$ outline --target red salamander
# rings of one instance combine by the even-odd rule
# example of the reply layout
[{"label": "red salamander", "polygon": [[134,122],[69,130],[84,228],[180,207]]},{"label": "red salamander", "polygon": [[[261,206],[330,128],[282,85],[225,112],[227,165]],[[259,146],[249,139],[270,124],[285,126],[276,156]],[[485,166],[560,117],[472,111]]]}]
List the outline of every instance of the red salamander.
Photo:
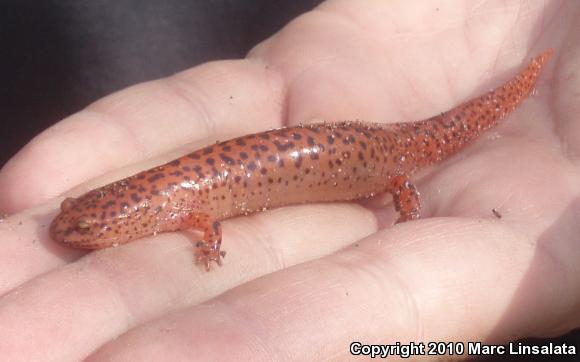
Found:
[{"label": "red salamander", "polygon": [[208,270],[212,261],[220,265],[223,253],[220,249],[222,238],[220,220],[292,204],[363,199],[384,192],[392,193],[400,222],[420,218],[420,195],[409,178],[416,170],[445,159],[476,139],[482,132],[494,126],[530,94],[543,66],[553,53],[549,49],[535,58],[514,78],[497,88],[444,113],[422,121],[392,124],[376,124],[352,122],[300,125],[248,135],[205,147],[175,160],[89,192],[77,198],[66,198],[61,205],[61,212],[50,225],[50,236],[55,241],[71,247],[93,249],[114,246],[156,233],[193,228],[203,232],[203,239],[197,243],[196,260]]}]

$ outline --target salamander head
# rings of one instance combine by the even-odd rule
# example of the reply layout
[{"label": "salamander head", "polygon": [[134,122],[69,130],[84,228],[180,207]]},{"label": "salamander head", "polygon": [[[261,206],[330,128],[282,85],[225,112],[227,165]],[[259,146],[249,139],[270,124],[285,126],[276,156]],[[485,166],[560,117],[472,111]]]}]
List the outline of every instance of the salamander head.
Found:
[{"label": "salamander head", "polygon": [[66,198],[61,204],[61,213],[55,217],[50,226],[50,237],[55,241],[71,247],[92,249],[109,246],[119,242],[113,238],[111,241],[103,240],[97,244],[98,237],[103,237],[107,229],[106,222],[102,223],[98,221],[96,213],[82,206],[83,202],[87,195],[77,199],[73,198]]},{"label": "salamander head", "polygon": [[152,225],[146,225],[149,220],[146,208],[138,207],[136,203],[121,196],[117,188],[108,186],[90,192],[78,198],[67,198],[62,202],[60,214],[55,217],[50,226],[50,237],[55,241],[70,247],[90,249],[102,248],[122,244],[151,232]]}]

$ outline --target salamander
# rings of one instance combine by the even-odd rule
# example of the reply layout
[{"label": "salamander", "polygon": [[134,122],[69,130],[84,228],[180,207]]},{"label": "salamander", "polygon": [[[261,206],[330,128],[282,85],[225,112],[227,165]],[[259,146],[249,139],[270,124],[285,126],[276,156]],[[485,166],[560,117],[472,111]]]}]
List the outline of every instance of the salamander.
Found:
[{"label": "salamander", "polygon": [[467,145],[501,120],[530,94],[542,68],[554,51],[547,50],[535,58],[516,76],[499,87],[443,113],[425,120],[391,124],[352,122],[306,124],[281,128],[244,136],[207,146],[172,161],[91,191],[77,198],[66,198],[61,205],[61,211],[52,221],[49,232],[52,239],[69,247],[95,249],[114,246],[157,233],[189,229],[203,232],[202,240],[196,243],[196,261],[209,270],[212,261],[221,266],[221,259],[225,254],[220,248],[222,240],[221,220],[291,204],[355,200],[368,198],[380,193],[391,193],[399,215],[398,222],[419,219],[421,207],[420,195],[409,177],[417,170],[446,159]]}]

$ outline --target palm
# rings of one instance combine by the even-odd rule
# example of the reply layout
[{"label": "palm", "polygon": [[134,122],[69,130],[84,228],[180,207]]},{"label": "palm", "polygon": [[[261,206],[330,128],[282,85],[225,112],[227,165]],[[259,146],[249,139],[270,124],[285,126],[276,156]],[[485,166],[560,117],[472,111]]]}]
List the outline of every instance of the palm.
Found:
[{"label": "palm", "polygon": [[[490,339],[500,341],[513,337],[561,333],[578,326],[578,314],[576,225],[578,170],[576,163],[578,136],[573,99],[576,87],[569,72],[577,62],[573,48],[561,49],[567,34],[574,34],[573,4],[533,5],[522,19],[516,9],[488,6],[514,21],[490,17],[480,8],[468,17],[445,8],[429,10],[430,28],[420,25],[427,9],[395,9],[393,3],[361,7],[359,2],[326,4],[325,10],[303,17],[250,54],[251,61],[224,62],[200,67],[169,79],[142,85],[110,97],[69,118],[25,148],[0,174],[2,208],[17,213],[0,224],[3,237],[1,291],[6,294],[0,301],[0,350],[19,356],[47,352],[77,360],[104,345],[101,354],[129,352],[133,349],[181,356],[191,348],[201,358],[218,353],[264,353],[288,353],[295,358],[314,355],[321,345],[332,346],[327,352],[344,355],[351,340],[378,340],[382,341]],[[430,176],[419,182],[425,206],[426,219],[383,229],[394,217],[371,204],[330,204],[289,207],[224,222],[224,248],[228,253],[224,267],[207,274],[195,266],[187,233],[169,233],[88,255],[54,245],[47,237],[46,228],[60,200],[51,197],[97,176],[82,189],[121,177],[215,140],[305,120],[405,120],[426,118],[501,83],[531,56],[547,47],[556,47],[556,58],[540,81],[537,92],[500,127],[456,157],[429,171]],[[54,343],[55,334],[67,335],[66,343]],[[237,341],[229,351],[223,351],[223,342]],[[32,332],[36,350],[26,350]],[[25,177],[30,169],[46,178]],[[494,208],[503,216],[500,221],[491,213]],[[48,204],[20,211],[47,200]]]}]

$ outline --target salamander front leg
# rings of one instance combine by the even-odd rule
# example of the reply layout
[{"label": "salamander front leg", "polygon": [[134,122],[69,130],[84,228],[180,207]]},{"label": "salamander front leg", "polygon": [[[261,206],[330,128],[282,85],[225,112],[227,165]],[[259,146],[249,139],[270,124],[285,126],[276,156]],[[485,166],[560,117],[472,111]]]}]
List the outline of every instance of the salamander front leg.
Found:
[{"label": "salamander front leg", "polygon": [[192,228],[203,231],[204,235],[202,240],[196,242],[197,249],[195,253],[196,263],[202,265],[208,272],[210,269],[210,264],[213,260],[217,265],[221,266],[221,258],[225,257],[225,251],[220,251],[222,236],[221,223],[218,221],[211,220],[210,217],[204,214],[194,214],[187,220],[187,224]]},{"label": "salamander front leg", "polygon": [[400,215],[396,222],[397,223],[418,219],[420,218],[421,203],[420,199],[420,195],[415,186],[411,182],[407,176],[403,175],[398,175],[390,178],[389,191],[393,196],[395,208],[399,213]]}]

